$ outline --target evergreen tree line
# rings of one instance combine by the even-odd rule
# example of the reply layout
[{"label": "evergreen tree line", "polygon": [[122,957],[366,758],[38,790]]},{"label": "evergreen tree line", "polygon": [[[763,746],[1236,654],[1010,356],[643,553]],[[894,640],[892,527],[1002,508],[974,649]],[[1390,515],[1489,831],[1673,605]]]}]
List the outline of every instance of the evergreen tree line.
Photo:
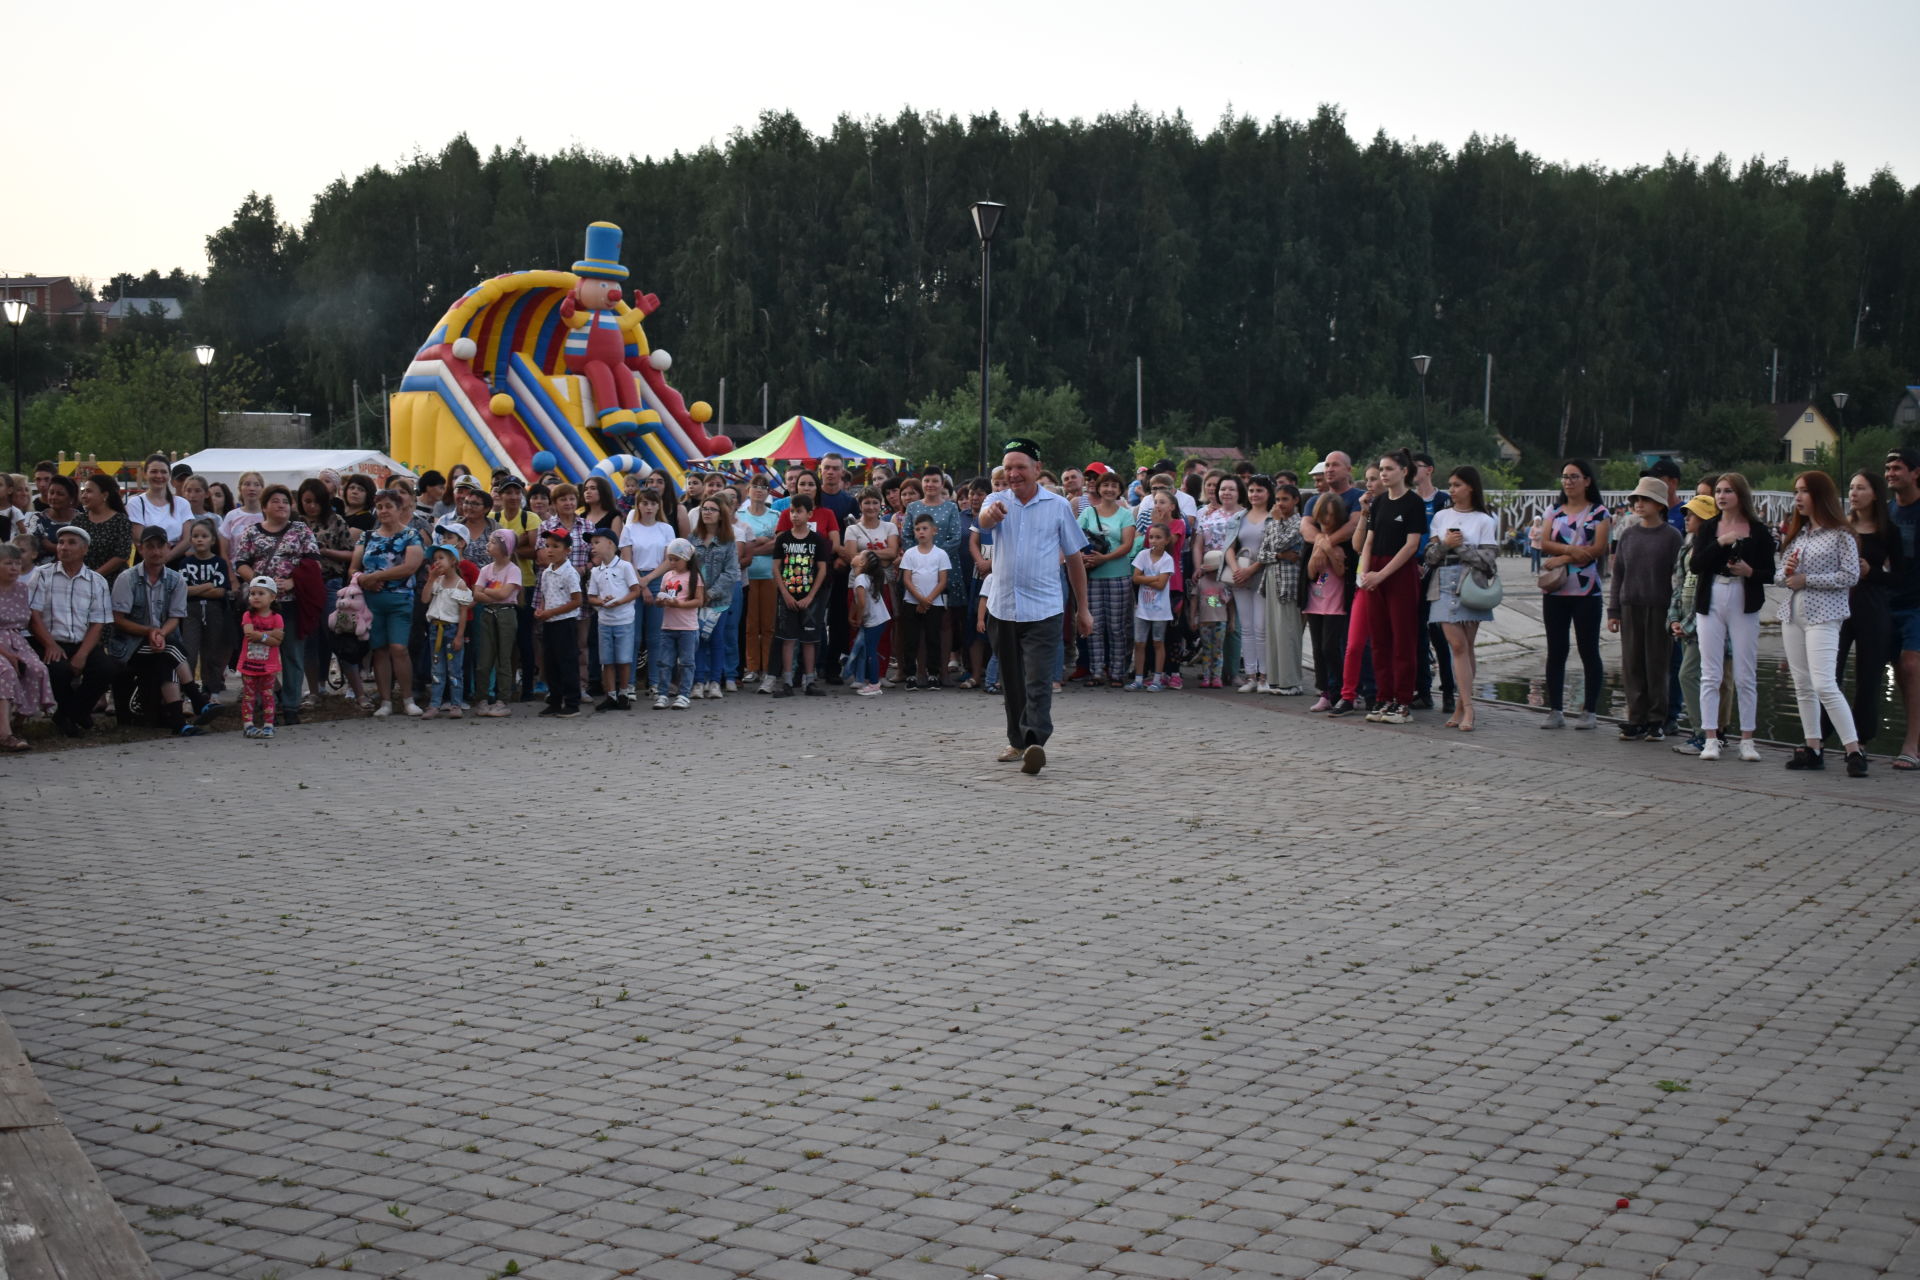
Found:
[{"label": "evergreen tree line", "polygon": [[[396,376],[452,297],[500,270],[570,265],[592,220],[622,224],[632,288],[662,296],[649,334],[675,356],[674,382],[707,400],[727,378],[729,419],[757,424],[763,382],[774,420],[803,411],[880,435],[977,378],[980,252],[967,207],[980,198],[1007,205],[993,249],[992,350],[1011,391],[1073,392],[1094,444],[1115,452],[1135,439],[1134,358],[1143,359],[1147,437],[1261,446],[1306,441],[1335,404],[1401,415],[1379,434],[1413,437],[1419,386],[1411,356],[1433,357],[1425,388],[1430,422],[1467,430],[1481,410],[1491,353],[1491,424],[1536,457],[1666,447],[1727,462],[1730,410],[1849,391],[1852,427],[1886,423],[1905,382],[1920,381],[1920,194],[1884,171],[1855,187],[1841,167],[1801,174],[1778,162],[1678,159],[1626,170],[1547,163],[1505,138],[1472,138],[1460,149],[1349,135],[1336,108],[1305,121],[1224,118],[1210,130],[1136,111],[1081,121],[903,112],[891,119],[842,119],[824,136],[771,112],[721,146],[655,160],[499,148],[485,157],[466,140],[331,184],[298,228],[256,196],[208,240],[210,272],[189,314],[195,334],[250,362],[261,403],[312,411]],[[1753,419],[1740,447],[1766,451],[1764,429]]]}]

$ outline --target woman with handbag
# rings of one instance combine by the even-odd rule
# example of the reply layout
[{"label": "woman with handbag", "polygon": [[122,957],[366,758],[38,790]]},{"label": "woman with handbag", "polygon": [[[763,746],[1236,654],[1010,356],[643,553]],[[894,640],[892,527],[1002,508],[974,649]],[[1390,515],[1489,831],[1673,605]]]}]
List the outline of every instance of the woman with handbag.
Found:
[{"label": "woman with handbag", "polygon": [[1089,548],[1084,554],[1089,606],[1095,627],[1088,641],[1090,674],[1085,687],[1124,687],[1130,658],[1132,595],[1132,564],[1136,535],[1134,512],[1119,503],[1123,486],[1119,475],[1110,472],[1095,477],[1093,501],[1079,512],[1078,523],[1088,536]]},{"label": "woman with handbag", "polygon": [[1547,640],[1546,680],[1549,710],[1543,729],[1564,729],[1564,689],[1571,630],[1578,646],[1585,684],[1582,716],[1575,729],[1595,730],[1604,677],[1599,639],[1604,604],[1599,561],[1611,545],[1611,520],[1592,466],[1582,459],[1572,459],[1562,466],[1562,501],[1547,510],[1533,532],[1533,546],[1542,553],[1542,570],[1538,579]]},{"label": "woman with handbag", "polygon": [[1221,579],[1225,576],[1226,548],[1237,536],[1244,514],[1241,502],[1241,482],[1236,476],[1207,477],[1214,491],[1212,503],[1199,516],[1199,536],[1193,541],[1193,585],[1187,596],[1189,621],[1195,626],[1198,642],[1195,659],[1201,688],[1222,688],[1231,597]]},{"label": "woman with handbag", "polygon": [[1447,478],[1451,507],[1435,513],[1424,559],[1429,569],[1425,591],[1431,604],[1430,621],[1441,625],[1450,652],[1459,696],[1454,713],[1444,726],[1470,732],[1474,729],[1473,681],[1476,670],[1474,648],[1480,623],[1490,620],[1501,596],[1498,562],[1498,524],[1486,507],[1481,476],[1473,466],[1455,468]]}]

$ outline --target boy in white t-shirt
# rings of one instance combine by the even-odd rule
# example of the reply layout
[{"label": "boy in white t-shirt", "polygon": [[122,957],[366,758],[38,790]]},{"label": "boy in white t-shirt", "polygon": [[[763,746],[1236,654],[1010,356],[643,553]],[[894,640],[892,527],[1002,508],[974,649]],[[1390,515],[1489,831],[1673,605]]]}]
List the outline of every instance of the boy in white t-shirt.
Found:
[{"label": "boy in white t-shirt", "polygon": [[910,691],[916,688],[912,672],[917,661],[924,677],[917,687],[925,689],[945,688],[940,661],[944,650],[945,602],[951,563],[946,551],[935,545],[936,525],[933,515],[921,511],[912,525],[915,544],[900,557],[902,600],[902,640],[901,671],[904,688]]},{"label": "boy in white t-shirt", "polygon": [[630,710],[633,704],[626,693],[632,664],[624,659],[633,653],[635,602],[640,596],[640,577],[633,564],[617,556],[619,540],[610,528],[599,527],[592,530],[587,591],[588,602],[596,608],[599,632],[599,652],[603,659],[603,681],[608,694],[596,707],[597,711]]},{"label": "boy in white t-shirt", "polygon": [[[1126,687],[1127,691],[1160,692],[1164,687],[1159,672],[1165,669],[1165,632],[1173,618],[1170,582],[1176,565],[1169,549],[1170,530],[1164,523],[1147,526],[1147,548],[1134,557],[1132,580],[1138,589],[1134,617],[1133,679]],[[1143,681],[1139,673],[1144,671],[1148,641],[1152,642],[1155,674],[1150,684]]]}]

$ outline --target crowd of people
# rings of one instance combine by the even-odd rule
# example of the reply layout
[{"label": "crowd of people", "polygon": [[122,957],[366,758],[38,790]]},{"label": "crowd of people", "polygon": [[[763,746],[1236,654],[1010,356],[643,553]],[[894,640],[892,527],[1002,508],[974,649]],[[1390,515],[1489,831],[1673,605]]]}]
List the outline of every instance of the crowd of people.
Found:
[{"label": "crowd of people", "polygon": [[[130,488],[106,473],[67,475],[52,463],[0,480],[0,751],[28,751],[17,721],[46,714],[59,735],[85,737],[104,715],[191,736],[236,703],[247,736],[268,738],[332,695],[377,718],[505,717],[529,702],[550,718],[650,707],[670,711],[748,690],[778,698],[970,688],[1004,696],[1011,759],[1037,770],[1051,729],[1050,696],[1065,685],[1154,694],[1191,687],[1312,698],[1312,712],[1400,725],[1437,709],[1449,730],[1474,731],[1475,641],[1504,595],[1497,556],[1509,536],[1533,553],[1547,641],[1545,729],[1596,729],[1603,687],[1600,630],[1618,632],[1627,712],[1618,735],[1716,761],[1726,745],[1756,761],[1758,628],[1769,582],[1786,588],[1777,605],[1804,737],[1786,767],[1822,769],[1829,737],[1858,777],[1879,726],[1889,663],[1896,667],[1908,726],[1893,768],[1920,770],[1920,450],[1901,448],[1839,489],[1823,471],[1796,478],[1793,513],[1776,529],[1762,520],[1742,475],[1708,474],[1689,492],[1671,460],[1648,469],[1624,510],[1610,510],[1587,461],[1564,464],[1561,496],[1527,529],[1503,530],[1471,465],[1438,476],[1430,458],[1394,450],[1362,467],[1337,450],[1302,478],[1163,461],[1126,475],[1100,462],[1050,471],[1031,441],[1012,441],[992,474],[956,482],[938,468],[899,472],[875,463],[856,486],[849,460],[832,454],[783,476],[691,472],[681,493],[661,474],[527,484],[512,473],[375,477],[323,472],[289,487],[248,472],[230,489],[153,455]],[[1578,708],[1565,704],[1567,665],[1577,650],[1584,680]]]}]

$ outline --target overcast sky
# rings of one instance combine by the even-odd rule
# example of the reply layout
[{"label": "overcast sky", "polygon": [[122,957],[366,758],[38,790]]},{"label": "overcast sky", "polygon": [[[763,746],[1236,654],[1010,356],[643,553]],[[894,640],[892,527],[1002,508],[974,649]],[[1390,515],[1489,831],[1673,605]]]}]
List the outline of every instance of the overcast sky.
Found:
[{"label": "overcast sky", "polygon": [[[0,23],[8,50],[6,126],[0,130],[0,272],[106,277],[119,270],[205,268],[204,241],[253,189],[272,195],[288,221],[303,222],[314,194],[332,179],[439,147],[464,130],[483,151],[521,139],[541,153],[574,144],[617,155],[663,155],[721,140],[768,108],[790,110],[818,131],[842,114],[889,115],[906,106],[961,115],[992,110],[1087,117],[1137,104],[1154,113],[1181,110],[1203,131],[1224,111],[1304,119],[1325,102],[1342,107],[1352,133],[1458,145],[1472,133],[1505,134],[1545,160],[1656,165],[1670,152],[1782,159],[1802,170],[1842,161],[1856,183],[1887,166],[1907,185],[1920,181],[1920,117],[1905,68],[1914,0],[1624,0],[1602,7],[1487,0],[1361,2],[1064,0],[922,4],[747,0],[619,5],[324,3],[18,3]],[[542,23],[569,12],[592,26],[542,36]]]}]

